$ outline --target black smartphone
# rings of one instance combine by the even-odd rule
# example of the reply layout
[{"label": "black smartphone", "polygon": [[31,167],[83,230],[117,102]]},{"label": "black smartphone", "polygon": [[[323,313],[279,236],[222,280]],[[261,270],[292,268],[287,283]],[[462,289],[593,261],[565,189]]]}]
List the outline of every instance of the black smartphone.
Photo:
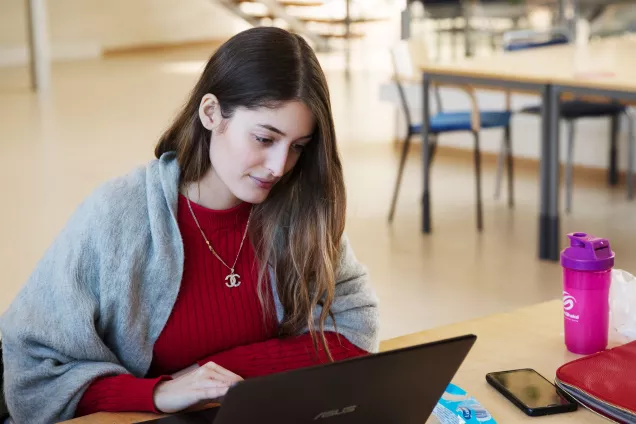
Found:
[{"label": "black smartphone", "polygon": [[569,412],[577,410],[577,403],[537,372],[532,369],[520,369],[490,373],[486,375],[486,381],[525,413],[530,416],[539,416]]}]

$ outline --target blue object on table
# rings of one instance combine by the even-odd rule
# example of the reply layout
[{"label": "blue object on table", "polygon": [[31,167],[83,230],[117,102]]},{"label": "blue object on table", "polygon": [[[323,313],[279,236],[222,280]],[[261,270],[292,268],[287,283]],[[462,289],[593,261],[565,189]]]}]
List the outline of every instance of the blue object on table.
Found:
[{"label": "blue object on table", "polygon": [[453,384],[449,384],[445,392],[434,409],[433,414],[441,424],[456,424],[462,422],[468,424],[496,424],[496,422],[490,413],[473,397],[468,396],[464,390]]}]

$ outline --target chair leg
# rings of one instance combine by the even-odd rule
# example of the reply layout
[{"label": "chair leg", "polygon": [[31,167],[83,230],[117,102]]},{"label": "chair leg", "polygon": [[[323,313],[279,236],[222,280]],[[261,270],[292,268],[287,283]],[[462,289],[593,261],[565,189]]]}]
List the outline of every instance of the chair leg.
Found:
[{"label": "chair leg", "polygon": [[508,204],[511,209],[514,205],[514,179],[513,156],[512,149],[511,130],[510,125],[505,127],[505,139],[507,155],[508,182]]},{"label": "chair leg", "polygon": [[608,179],[609,185],[614,186],[618,184],[618,170],[617,166],[618,144],[618,137],[620,130],[620,115],[615,115],[611,117],[611,140],[609,160],[609,170]]},{"label": "chair leg", "polygon": [[480,233],[483,229],[483,209],[482,204],[481,181],[481,162],[480,149],[479,132],[473,131],[474,138],[475,144],[474,152],[475,172],[476,194],[477,222],[477,228]]},{"label": "chair leg", "polygon": [[437,150],[437,134],[430,134],[429,136],[429,140],[431,140],[430,144],[429,145],[429,167],[432,166],[432,163]]},{"label": "chair leg", "polygon": [[504,132],[504,136],[502,139],[500,151],[498,155],[497,166],[495,181],[495,192],[494,197],[497,201],[500,197],[503,174],[503,170],[505,165],[505,157],[507,148],[506,136]]},{"label": "chair leg", "polygon": [[389,214],[388,221],[391,223],[393,220],[396,204],[400,187],[405,164],[410,144],[411,133],[408,131],[403,143],[401,157],[398,172],[396,179],[393,195],[392,201]]},{"label": "chair leg", "polygon": [[627,176],[627,180],[628,200],[633,200],[633,190],[634,180],[633,173],[634,163],[635,145],[634,122],[634,118],[629,111],[626,115],[628,126],[628,159]]},{"label": "chair leg", "polygon": [[573,176],[573,157],[575,130],[575,124],[573,120],[568,120],[568,141],[567,150],[565,183],[566,187],[566,213],[571,213],[572,205]]}]

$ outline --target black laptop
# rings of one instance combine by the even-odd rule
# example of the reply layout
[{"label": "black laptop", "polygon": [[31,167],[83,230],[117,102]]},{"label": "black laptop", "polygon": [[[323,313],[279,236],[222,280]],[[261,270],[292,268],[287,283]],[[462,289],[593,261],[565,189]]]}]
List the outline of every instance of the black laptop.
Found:
[{"label": "black laptop", "polygon": [[191,412],[151,421],[156,424],[242,424],[265,423],[290,424],[389,424],[424,424],[476,340],[474,334],[366,356],[333,363],[246,380],[231,388],[222,401],[220,408]]}]

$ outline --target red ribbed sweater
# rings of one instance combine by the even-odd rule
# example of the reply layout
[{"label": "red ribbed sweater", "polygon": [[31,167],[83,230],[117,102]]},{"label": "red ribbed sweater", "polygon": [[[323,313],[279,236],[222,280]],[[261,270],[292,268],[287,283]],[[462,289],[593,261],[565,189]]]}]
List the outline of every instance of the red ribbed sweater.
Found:
[{"label": "red ribbed sweater", "polygon": [[[241,276],[239,287],[227,288],[224,281],[230,271],[209,251],[188,207],[186,199],[180,194],[178,208],[178,224],[183,238],[185,257],[183,278],[177,300],[167,323],[155,344],[151,366],[144,379],[128,375],[109,376],[95,380],[83,395],[76,411],[76,417],[102,411],[120,412],[129,411],[157,412],[153,400],[154,389],[159,382],[170,379],[170,375],[196,363],[200,365],[212,361],[245,378],[269,374],[318,364],[328,360],[323,352],[317,359],[309,335],[281,339],[277,337],[278,326],[269,284],[265,284],[269,313],[265,315],[258,297],[258,268],[253,248],[247,239],[239,256],[235,272]],[[245,202],[230,210],[216,211],[192,203],[193,210],[206,236],[216,251],[229,266],[234,262],[246,227],[251,205]],[[335,361],[368,353],[333,333],[326,333],[328,344]]]}]

